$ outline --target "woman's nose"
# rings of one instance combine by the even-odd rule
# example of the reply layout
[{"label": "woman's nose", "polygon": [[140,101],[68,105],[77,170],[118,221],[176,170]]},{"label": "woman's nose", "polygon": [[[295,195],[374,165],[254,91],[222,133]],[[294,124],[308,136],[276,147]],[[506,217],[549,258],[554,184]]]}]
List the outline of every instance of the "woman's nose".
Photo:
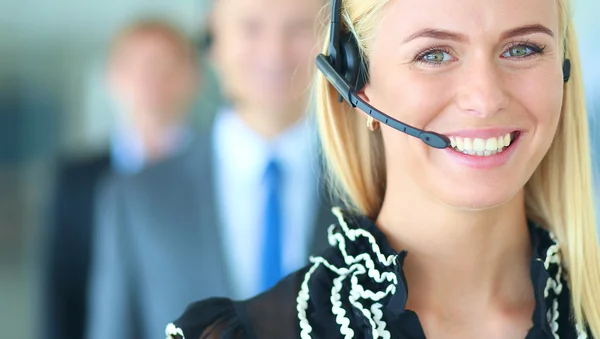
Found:
[{"label": "woman's nose", "polygon": [[497,64],[490,60],[473,60],[470,64],[464,65],[463,75],[459,84],[455,102],[462,111],[484,118],[492,116],[503,109],[507,108],[510,100],[506,90],[506,76]]}]

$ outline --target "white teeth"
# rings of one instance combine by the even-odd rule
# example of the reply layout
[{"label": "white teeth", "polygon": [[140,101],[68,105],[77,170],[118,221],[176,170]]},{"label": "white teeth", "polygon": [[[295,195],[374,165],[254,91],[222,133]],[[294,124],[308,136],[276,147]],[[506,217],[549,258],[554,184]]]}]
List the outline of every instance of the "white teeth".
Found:
[{"label": "white teeth", "polygon": [[485,149],[489,151],[497,150],[498,146],[497,145],[497,138],[491,138],[486,140]]},{"label": "white teeth", "polygon": [[455,142],[456,140],[456,146],[459,150],[464,151],[465,149],[463,139],[461,138],[456,137],[455,140],[456,138]]},{"label": "white teeth", "polygon": [[473,141],[473,149],[478,152],[483,152],[486,148],[486,144],[484,140],[480,138],[475,138]]},{"label": "white teeth", "polygon": [[510,145],[511,140],[510,135],[508,132],[504,137],[504,144],[506,147]]},{"label": "white teeth", "polygon": [[473,143],[471,139],[469,138],[464,138],[464,149],[469,151],[474,150],[473,145]]},{"label": "white teeth", "polygon": [[471,155],[482,156],[490,156],[501,152],[511,144],[511,133],[506,133],[508,134],[498,137],[485,139],[479,138],[472,138],[450,137],[451,146],[456,150],[462,153]]}]

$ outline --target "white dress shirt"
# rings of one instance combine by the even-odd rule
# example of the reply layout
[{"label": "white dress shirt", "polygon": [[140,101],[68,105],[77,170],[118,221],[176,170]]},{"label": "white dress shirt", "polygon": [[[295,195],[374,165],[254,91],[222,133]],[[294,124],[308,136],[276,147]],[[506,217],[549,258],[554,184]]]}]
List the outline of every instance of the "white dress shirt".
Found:
[{"label": "white dress shirt", "polygon": [[282,169],[282,218],[283,256],[282,261],[284,274],[290,273],[306,264],[316,216],[318,200],[316,133],[307,120],[301,121],[281,135],[272,140],[267,141],[253,131],[233,111],[221,111],[216,118],[213,137],[217,203],[221,222],[226,261],[234,284],[235,298],[248,298],[258,293],[262,271],[261,262],[261,250],[263,246],[264,215],[266,200],[266,191],[264,176],[268,162],[273,155],[278,159]]}]

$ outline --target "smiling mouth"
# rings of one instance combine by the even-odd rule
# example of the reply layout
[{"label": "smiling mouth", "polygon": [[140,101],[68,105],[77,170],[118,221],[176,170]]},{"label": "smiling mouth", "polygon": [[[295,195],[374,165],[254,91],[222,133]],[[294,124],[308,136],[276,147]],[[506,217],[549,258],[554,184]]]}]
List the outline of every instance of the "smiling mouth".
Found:
[{"label": "smiling mouth", "polygon": [[482,139],[484,138],[466,138],[450,136],[449,138],[451,142],[451,147],[454,151],[468,155],[475,156],[491,156],[503,152],[513,144],[516,139],[520,136],[521,132],[517,131],[513,131],[515,132],[503,134],[493,138]]}]

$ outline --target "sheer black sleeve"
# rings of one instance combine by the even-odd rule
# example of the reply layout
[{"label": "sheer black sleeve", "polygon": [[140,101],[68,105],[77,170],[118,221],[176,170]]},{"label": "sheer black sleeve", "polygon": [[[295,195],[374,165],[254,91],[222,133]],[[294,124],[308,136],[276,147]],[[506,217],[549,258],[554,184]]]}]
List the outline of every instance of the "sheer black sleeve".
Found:
[{"label": "sheer black sleeve", "polygon": [[183,315],[174,322],[168,325],[166,329],[166,334],[168,339],[197,339],[201,338],[211,339],[215,338],[232,339],[239,339],[252,338],[242,324],[243,315],[238,315],[238,311],[236,308],[238,303],[226,298],[212,298],[205,300],[196,302],[188,306]]},{"label": "sheer black sleeve", "polygon": [[281,281],[270,290],[251,299],[242,301],[235,301],[225,298],[213,298],[193,303],[187,308],[182,316],[167,326],[166,333],[168,339],[268,339],[295,338],[299,337],[299,329],[296,306],[296,300],[300,285],[308,268],[293,273]]}]

